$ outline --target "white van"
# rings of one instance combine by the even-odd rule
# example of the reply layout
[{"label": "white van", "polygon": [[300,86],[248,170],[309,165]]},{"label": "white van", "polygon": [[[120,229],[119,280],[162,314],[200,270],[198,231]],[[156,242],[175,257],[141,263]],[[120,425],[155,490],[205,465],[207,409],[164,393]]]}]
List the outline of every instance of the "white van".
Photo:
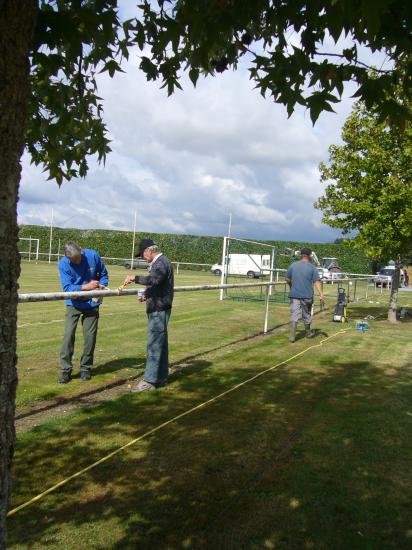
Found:
[{"label": "white van", "polygon": [[[250,278],[260,277],[264,275],[269,275],[270,271],[270,255],[246,254],[228,254],[227,274],[230,275],[244,276]],[[217,275],[221,275],[223,270],[222,265],[220,264],[214,264],[211,268],[211,272]]]}]

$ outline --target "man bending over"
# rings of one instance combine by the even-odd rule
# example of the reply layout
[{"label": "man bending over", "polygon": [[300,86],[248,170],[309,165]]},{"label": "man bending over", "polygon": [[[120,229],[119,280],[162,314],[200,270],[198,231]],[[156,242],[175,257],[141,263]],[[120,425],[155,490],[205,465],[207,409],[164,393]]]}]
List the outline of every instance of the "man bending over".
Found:
[{"label": "man bending over", "polygon": [[[74,351],[76,329],[80,318],[83,326],[84,344],[80,365],[80,380],[85,381],[90,380],[98,327],[99,311],[101,300],[89,298],[85,292],[85,297],[80,299],[69,299],[65,301],[66,306],[64,335],[60,354],[61,370],[60,383],[64,384],[70,382],[72,371],[72,358]],[[65,255],[59,262],[58,269],[63,291],[68,292],[97,290],[108,285],[108,272],[100,256],[95,250],[87,249],[82,249],[74,242],[67,242],[64,248]]]}]

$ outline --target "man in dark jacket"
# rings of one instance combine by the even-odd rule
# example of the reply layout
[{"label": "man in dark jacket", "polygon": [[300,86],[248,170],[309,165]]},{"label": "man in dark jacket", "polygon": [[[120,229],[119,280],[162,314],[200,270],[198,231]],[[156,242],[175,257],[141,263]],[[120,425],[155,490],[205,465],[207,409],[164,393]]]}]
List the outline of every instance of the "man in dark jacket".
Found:
[{"label": "man in dark jacket", "polygon": [[138,256],[144,258],[149,264],[149,275],[145,276],[127,276],[124,285],[132,283],[141,284],[147,287],[143,296],[138,299],[146,302],[148,321],[148,334],[146,367],[144,377],[132,390],[136,392],[152,390],[166,384],[168,379],[168,324],[171,313],[173,298],[174,278],[172,265],[168,258],[162,254],[158,246],[150,239],[142,239],[139,246]]}]

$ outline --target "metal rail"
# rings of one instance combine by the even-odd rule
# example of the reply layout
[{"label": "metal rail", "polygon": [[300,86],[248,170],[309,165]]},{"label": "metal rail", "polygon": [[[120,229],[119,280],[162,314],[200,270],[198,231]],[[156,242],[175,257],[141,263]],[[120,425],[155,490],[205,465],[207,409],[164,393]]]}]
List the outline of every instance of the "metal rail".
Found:
[{"label": "metal rail", "polygon": [[[18,299],[19,303],[33,302],[50,301],[73,299],[86,299],[102,297],[125,296],[136,295],[141,288],[120,289],[113,290],[109,289],[103,290],[67,292],[45,293],[41,293],[19,294]],[[174,292],[202,291],[234,288],[255,287],[263,287],[273,285],[282,285],[285,283],[257,282],[255,283],[244,283],[216,285],[204,285],[182,286],[178,286],[174,288]]]},{"label": "metal rail", "polygon": [[[101,298],[119,296],[130,296],[135,295],[143,289],[136,286],[132,288],[118,289],[111,290],[111,289],[87,291],[43,293],[18,294],[18,303],[54,301],[73,299],[80,299]],[[264,308],[264,317],[263,332],[265,335],[268,331],[268,321],[270,294],[270,288],[278,286],[286,287],[284,282],[261,282],[245,283],[202,285],[178,286],[174,288],[175,293],[186,292],[220,290],[235,288],[247,288],[260,287],[265,289]],[[356,288],[357,284],[361,279],[353,279],[354,286],[353,293],[353,301],[356,301]],[[350,300],[349,280],[340,281],[348,285],[348,299]],[[366,286],[366,299],[368,294],[368,289]]]},{"label": "metal rail", "polygon": [[[113,290],[108,289],[104,290],[69,292],[45,293],[18,294],[18,303],[53,301],[71,299],[82,299],[99,298],[117,296],[125,296],[136,295],[141,288],[136,287],[131,289]],[[264,312],[263,333],[266,334],[268,330],[269,296],[269,289],[271,286],[282,285],[285,283],[261,282],[251,283],[213,285],[179,286],[174,288],[174,292],[184,292],[203,291],[227,289],[231,288],[260,287],[265,287],[265,303]]]}]

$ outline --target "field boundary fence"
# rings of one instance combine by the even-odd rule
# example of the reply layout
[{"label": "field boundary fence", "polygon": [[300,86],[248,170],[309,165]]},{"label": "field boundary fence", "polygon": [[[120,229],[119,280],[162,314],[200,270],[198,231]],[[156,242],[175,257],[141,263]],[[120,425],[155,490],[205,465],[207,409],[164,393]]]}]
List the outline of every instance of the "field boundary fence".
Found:
[{"label": "field boundary fence", "polygon": [[[188,266],[204,268],[202,270],[206,270],[205,268],[209,268],[213,265],[210,263],[200,263],[186,262],[173,260],[171,263],[176,266],[176,273],[179,274],[179,270],[181,266]],[[48,253],[40,252],[36,251],[35,256],[35,261],[48,261],[50,256],[53,262],[58,260],[65,255],[58,253]],[[111,265],[121,265],[128,262],[130,263],[130,258],[110,257],[102,256],[103,261],[110,261],[115,263]],[[31,261],[31,256],[33,256],[34,252],[26,251],[18,251],[24,260],[27,256],[28,261]],[[42,256],[46,257],[43,259],[40,257]]]},{"label": "field boundary fence", "polygon": [[[21,251],[20,250],[20,254],[26,254],[29,262],[32,261],[33,256],[33,260],[37,262],[39,259],[39,255],[41,254],[39,251],[40,243],[40,239],[38,238],[27,237],[25,238],[19,238],[19,241],[24,243],[28,242],[29,248],[30,249]],[[33,250],[32,242],[33,243],[35,244],[35,250]]]},{"label": "field boundary fence", "polygon": [[[174,289],[176,293],[186,292],[207,291],[222,291],[233,288],[260,288],[260,292],[263,297],[264,306],[263,333],[268,333],[268,324],[269,306],[272,300],[271,297],[274,293],[271,294],[271,288],[281,287],[281,291],[286,297],[287,289],[287,282],[261,282],[223,284],[212,284],[200,285],[178,286]],[[24,294],[18,294],[18,303],[27,303],[64,300],[71,299],[80,299],[85,298],[85,291],[79,291],[75,292],[34,293]],[[346,289],[348,303],[353,302],[358,302],[369,297],[369,277],[361,279],[357,278],[343,281],[341,285]],[[100,298],[126,296],[136,295],[140,289],[136,287],[128,289],[111,289],[87,291],[87,298]],[[315,305],[320,308],[320,303]],[[361,286],[364,280],[366,284]]]},{"label": "field boundary fence", "polygon": [[[256,286],[261,286],[265,288],[265,299],[264,314],[263,333],[267,333],[268,329],[269,295],[269,286],[277,284],[268,282],[260,282],[258,283],[245,283],[241,285],[237,284],[217,285],[202,285],[178,286],[174,288],[175,293],[184,292],[207,291],[218,290],[243,286]],[[79,291],[77,292],[38,293],[23,294],[19,294],[18,299],[19,303],[55,301],[70,299],[80,299],[85,297],[85,291]],[[133,288],[131,289],[124,289],[87,291],[87,298],[101,298],[119,296],[126,296],[137,295],[139,288]]]}]

